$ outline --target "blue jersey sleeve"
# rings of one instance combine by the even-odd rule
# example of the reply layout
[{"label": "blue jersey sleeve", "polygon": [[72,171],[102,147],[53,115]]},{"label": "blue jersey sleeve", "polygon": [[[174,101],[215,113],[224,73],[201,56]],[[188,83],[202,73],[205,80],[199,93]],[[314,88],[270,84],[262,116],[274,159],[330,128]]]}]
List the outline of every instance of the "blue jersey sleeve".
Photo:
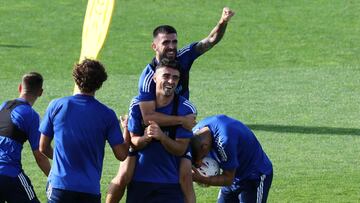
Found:
[{"label": "blue jersey sleeve", "polygon": [[50,102],[48,107],[42,120],[40,124],[39,131],[46,136],[53,138],[54,132],[53,126],[54,110],[56,106],[55,107],[56,100],[54,100]]},{"label": "blue jersey sleeve", "polygon": [[[239,165],[239,163],[237,157],[237,151],[236,146],[233,146],[233,144],[229,144],[223,149],[225,150],[228,157],[227,161],[223,162],[220,163],[221,168],[225,170],[231,170],[236,169]],[[232,142],[235,143],[237,142]]]},{"label": "blue jersey sleeve", "polygon": [[139,135],[143,135],[144,128],[143,128],[141,111],[139,105],[139,103],[140,101],[136,99],[133,99],[130,105],[129,109],[128,128],[129,132]]},{"label": "blue jersey sleeve", "polygon": [[28,139],[31,146],[32,151],[40,149],[39,148],[40,134],[39,127],[40,121],[39,116],[38,114],[34,112],[33,118],[31,122],[31,126],[29,135]]},{"label": "blue jersey sleeve", "polygon": [[140,76],[138,85],[138,89],[139,93],[138,98],[140,101],[151,101],[155,100],[155,92],[156,86],[155,88],[155,83],[153,80],[154,71],[151,65],[149,63],[145,68]]},{"label": "blue jersey sleeve", "polygon": [[124,141],[120,127],[120,125],[116,115],[114,111],[112,110],[110,110],[109,119],[108,117],[109,123],[107,133],[107,139],[111,147],[112,147],[118,144],[122,144]]},{"label": "blue jersey sleeve", "polygon": [[30,144],[32,150],[38,150],[39,146],[39,143],[40,133],[38,129],[39,127],[39,116],[30,106],[26,105],[20,105],[13,110],[11,114],[12,120],[12,121],[15,125],[19,127],[19,129],[25,132],[28,137],[28,140]]},{"label": "blue jersey sleeve", "polygon": [[196,51],[196,46],[198,42],[194,42],[196,43],[192,43],[180,49],[177,54],[177,57],[181,65],[182,72],[184,71],[189,72],[193,63],[201,54]]},{"label": "blue jersey sleeve", "polygon": [[237,132],[231,132],[231,130],[225,125],[221,125],[222,129],[219,129],[219,135],[218,139],[215,139],[218,146],[217,147],[219,154],[221,154],[221,153],[226,155],[226,160],[222,160],[220,164],[221,168],[225,170],[231,170],[236,169],[239,165],[238,156],[237,158],[238,152],[237,143],[239,143],[235,140],[231,140],[230,137],[233,134]]},{"label": "blue jersey sleeve", "polygon": [[[196,108],[190,101],[185,99],[185,98],[180,96],[179,99],[178,115],[183,116],[191,114],[197,114],[197,112]],[[191,138],[193,135],[194,134],[190,131],[182,127],[178,127],[176,133],[176,138]]]}]

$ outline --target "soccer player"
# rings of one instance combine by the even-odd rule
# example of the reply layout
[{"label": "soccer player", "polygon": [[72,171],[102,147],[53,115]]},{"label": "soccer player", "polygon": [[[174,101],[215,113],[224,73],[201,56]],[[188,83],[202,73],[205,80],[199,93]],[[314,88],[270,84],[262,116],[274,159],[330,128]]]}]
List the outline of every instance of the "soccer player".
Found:
[{"label": "soccer player", "polygon": [[[179,171],[180,159],[185,153],[188,148],[188,144],[192,133],[180,125],[164,127],[160,127],[156,122],[150,120],[150,125],[145,128],[139,104],[139,100],[135,98],[130,106],[128,124],[128,129],[131,135],[131,141],[135,148],[138,152],[136,165],[133,178],[128,187],[127,198],[127,202],[184,202],[184,198],[179,181]],[[191,114],[196,114],[196,109],[189,101],[182,97],[175,94],[175,89],[180,79],[180,75],[178,63],[163,58],[157,66],[154,77],[156,84],[156,111],[166,114],[183,116]]]},{"label": "soccer player", "polygon": [[[160,126],[181,125],[189,130],[196,124],[194,115],[182,116],[176,116],[163,114],[155,111],[156,107],[155,100],[155,84],[152,79],[157,65],[160,58],[166,58],[179,60],[181,77],[178,85],[176,89],[177,94],[189,99],[189,74],[191,66],[197,58],[217,44],[222,38],[226,30],[227,24],[235,12],[226,7],[222,10],[222,15],[218,23],[206,38],[198,42],[192,43],[177,51],[177,31],[172,26],[166,25],[159,26],[154,29],[152,47],[155,52],[155,56],[149,65],[147,65],[140,76],[138,88],[139,92],[138,98],[143,119],[146,125],[151,120],[157,122]],[[118,175],[110,182],[107,198],[107,203],[115,202],[119,202],[123,195],[126,187],[132,176],[131,171],[135,167],[134,160],[126,159],[119,168]],[[187,203],[195,202],[195,196],[192,184],[191,173],[185,174],[191,167],[191,161],[183,158],[181,165],[181,185],[185,195]]]},{"label": "soccer player", "polygon": [[[114,111],[98,101],[95,97],[95,93],[102,85],[107,78],[107,74],[102,64],[94,60],[86,59],[81,63],[75,65],[73,71],[73,78],[81,93],[53,100],[49,105],[40,126],[41,135],[40,144],[40,150],[50,158],[53,158],[53,162],[48,180],[47,193],[48,202],[75,202],[100,203],[101,199],[100,192],[100,181],[102,170],[104,154],[105,142],[108,141],[116,158],[121,161],[127,157],[130,139],[124,132],[124,138],[121,132],[119,122]],[[52,149],[51,144],[52,139],[54,139],[54,149]]]},{"label": "soccer player", "polygon": [[30,144],[33,154],[38,166],[43,172],[47,176],[50,170],[50,161],[39,150],[39,146],[40,132],[38,131],[40,120],[38,113],[31,107],[42,94],[43,77],[39,73],[31,72],[22,76],[22,81],[18,88],[20,94],[19,98],[4,102],[0,107],[0,191],[0,202],[13,202],[34,203],[39,202],[29,178],[22,169],[21,160],[21,153],[23,148],[23,144],[28,140]]},{"label": "soccer player", "polygon": [[254,134],[249,128],[239,121],[224,115],[216,115],[204,119],[197,124],[194,128],[194,137],[192,137],[190,143],[193,160],[196,167],[202,166],[202,159],[210,153],[213,158],[218,162],[223,171],[221,175],[206,177],[202,175],[195,169],[193,171],[193,180],[201,184],[217,186],[222,186],[219,193],[218,203],[242,202],[246,203],[259,202],[266,202],[269,190],[271,186],[273,174],[272,164],[259,143]]},{"label": "soccer player", "polygon": [[154,74],[156,65],[160,59],[165,57],[171,59],[175,59],[179,61],[180,67],[181,78],[175,92],[189,100],[189,73],[192,65],[195,60],[214,46],[221,40],[226,30],[227,25],[234,13],[233,11],[226,7],[223,10],[220,20],[207,37],[198,42],[192,43],[177,51],[177,31],[172,26],[166,25],[159,26],[154,29],[152,47],[155,52],[155,56],[150,64],[147,65],[140,76],[138,88],[139,88],[139,95],[138,99],[141,101],[140,106],[145,123],[148,124],[149,120],[157,121],[161,126],[174,125],[182,125],[190,130],[193,126],[194,123],[188,118],[164,115],[155,111],[155,84],[152,78]]}]

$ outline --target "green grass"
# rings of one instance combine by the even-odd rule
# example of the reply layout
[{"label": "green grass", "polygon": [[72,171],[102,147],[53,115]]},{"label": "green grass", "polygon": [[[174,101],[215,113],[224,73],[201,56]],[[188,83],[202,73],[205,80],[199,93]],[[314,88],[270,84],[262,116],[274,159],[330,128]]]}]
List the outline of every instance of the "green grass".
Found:
[{"label": "green grass", "polygon": [[[273,163],[275,172],[268,202],[360,202],[360,114],[358,85],[360,81],[360,1],[331,0],[265,1],[258,0],[222,1],[151,0],[147,1],[133,0],[129,1],[118,1],[108,37],[100,58],[107,68],[109,79],[97,94],[97,98],[114,109],[119,115],[126,113],[130,100],[136,93],[137,82],[141,71],[154,54],[151,48],[151,33],[154,27],[160,24],[170,24],[175,26],[179,33],[179,46],[204,38],[216,24],[223,6],[227,5],[236,12],[222,41],[214,48],[196,61],[191,72],[191,99],[198,109],[200,119],[210,115],[222,113],[235,117],[247,124],[254,130]],[[42,116],[51,99],[72,94],[73,84],[71,77],[72,64],[77,61],[80,53],[82,24],[87,1],[60,0],[55,2],[42,0],[10,1],[4,0],[0,7],[0,101],[17,97],[17,86],[22,73],[34,70],[41,72],[45,78],[45,91],[34,107]],[[25,144],[23,155],[24,170],[30,177],[40,199],[44,202],[46,178],[42,175],[33,158],[29,146]],[[119,164],[107,146],[101,183],[103,198],[106,192],[107,185],[116,172]],[[216,202],[218,187],[202,188],[196,186],[198,202]]]}]

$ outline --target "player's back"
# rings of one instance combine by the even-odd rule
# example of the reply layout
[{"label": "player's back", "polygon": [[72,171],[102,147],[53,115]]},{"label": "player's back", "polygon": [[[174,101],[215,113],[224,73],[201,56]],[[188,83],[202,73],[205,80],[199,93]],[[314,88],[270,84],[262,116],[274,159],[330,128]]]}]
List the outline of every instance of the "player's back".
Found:
[{"label": "player's back", "polygon": [[[56,182],[52,183],[55,188],[67,187],[65,189],[83,192],[98,193],[99,189],[99,182],[101,175],[103,160],[105,143],[107,139],[108,134],[113,131],[114,126],[119,128],[115,112],[98,101],[93,96],[79,95],[61,98],[53,101],[50,104],[46,115],[52,118],[44,118],[51,120],[53,126],[55,146],[54,151],[54,167],[52,167],[51,176]],[[122,136],[118,128],[119,132],[118,136]],[[71,181],[71,185],[67,184]]]}]

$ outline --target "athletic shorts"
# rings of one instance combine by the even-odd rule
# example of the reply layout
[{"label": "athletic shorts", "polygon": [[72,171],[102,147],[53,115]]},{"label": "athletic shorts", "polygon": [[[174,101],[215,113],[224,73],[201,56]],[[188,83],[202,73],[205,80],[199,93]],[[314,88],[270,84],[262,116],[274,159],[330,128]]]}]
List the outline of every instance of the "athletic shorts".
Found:
[{"label": "athletic shorts", "polygon": [[259,179],[253,180],[246,180],[242,181],[239,185],[234,185],[221,187],[218,198],[218,203],[240,203],[238,202],[247,203],[257,202],[260,203],[266,203],[269,191],[271,186],[273,174],[268,175],[262,174]]},{"label": "athletic shorts", "polygon": [[23,171],[16,177],[12,177],[8,176],[0,175],[0,203],[4,203],[5,201],[9,203],[39,203],[39,200],[38,200],[32,185],[29,178],[27,177]]},{"label": "athletic shorts", "polygon": [[100,203],[101,201],[101,197],[100,193],[99,195],[88,193],[79,192],[54,188],[49,184],[48,183],[46,191],[47,197],[47,202],[50,203]]},{"label": "athletic shorts", "polygon": [[165,203],[169,202],[174,203],[184,203],[184,197],[181,188],[180,184],[153,183],[147,182],[142,182],[132,181],[127,187],[127,197],[126,202],[129,203]]}]

